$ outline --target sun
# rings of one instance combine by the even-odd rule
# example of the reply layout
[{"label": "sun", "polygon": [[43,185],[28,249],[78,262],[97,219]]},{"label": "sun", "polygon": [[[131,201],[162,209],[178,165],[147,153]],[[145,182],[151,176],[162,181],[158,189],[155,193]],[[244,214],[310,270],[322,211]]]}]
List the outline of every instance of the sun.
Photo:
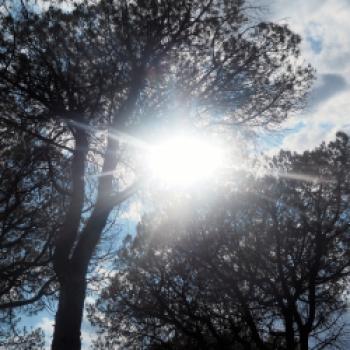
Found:
[{"label": "sun", "polygon": [[148,154],[147,165],[153,179],[157,180],[164,185],[176,187],[187,187],[202,183],[215,177],[218,171],[223,164],[223,151],[219,146],[199,137],[182,135],[173,137],[167,140],[163,140],[152,146]]}]

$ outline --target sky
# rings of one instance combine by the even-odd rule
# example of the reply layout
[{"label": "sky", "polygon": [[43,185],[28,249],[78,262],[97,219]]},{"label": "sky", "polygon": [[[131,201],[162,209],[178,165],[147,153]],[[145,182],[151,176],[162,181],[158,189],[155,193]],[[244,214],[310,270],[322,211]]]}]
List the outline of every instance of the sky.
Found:
[{"label": "sky", "polygon": [[311,92],[307,106],[304,110],[288,119],[282,127],[291,130],[285,134],[277,146],[286,149],[301,151],[315,147],[323,141],[329,141],[333,139],[336,132],[340,130],[350,132],[350,34],[350,0],[273,0],[269,5],[268,18],[279,23],[288,23],[291,29],[302,36],[302,56],[306,63],[311,63],[316,70],[317,79]]},{"label": "sky", "polygon": [[[306,109],[289,118],[282,126],[286,131],[274,147],[300,151],[313,148],[323,141],[329,141],[334,138],[336,132],[342,130],[350,133],[350,0],[275,0],[267,2],[269,9],[266,13],[267,19],[281,23],[288,23],[291,29],[302,36],[302,56],[306,63],[311,63],[316,70],[317,79],[311,92],[308,104]],[[139,220],[141,203],[135,202],[127,211],[122,214],[122,219],[134,222]],[[36,319],[38,323],[33,326],[41,326],[49,336],[52,331],[52,315],[46,315]],[[86,323],[82,333],[87,345],[91,339],[89,328]]]}]

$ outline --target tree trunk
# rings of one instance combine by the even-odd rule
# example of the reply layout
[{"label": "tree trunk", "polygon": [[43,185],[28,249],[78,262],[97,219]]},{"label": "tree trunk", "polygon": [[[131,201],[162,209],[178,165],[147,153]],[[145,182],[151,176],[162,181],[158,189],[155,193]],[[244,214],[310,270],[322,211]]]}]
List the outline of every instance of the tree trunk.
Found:
[{"label": "tree trunk", "polygon": [[291,315],[291,310],[289,310],[285,316],[285,329],[286,349],[289,350],[295,350],[296,346],[295,341],[295,337],[293,325],[293,319]]},{"label": "tree trunk", "polygon": [[309,349],[308,342],[308,333],[306,332],[301,332],[300,337],[300,350],[307,350]]},{"label": "tree trunk", "polygon": [[56,315],[56,319],[54,335],[52,345],[52,350],[80,350],[81,346],[80,331],[83,314],[86,289],[86,284],[85,275],[80,276],[77,274],[70,274],[61,285],[58,308]]},{"label": "tree trunk", "polygon": [[[76,210],[69,212],[56,244],[54,264],[55,270],[60,283],[60,291],[58,309],[56,314],[52,350],[81,350],[81,325],[83,316],[85,295],[87,286],[86,279],[87,270],[92,256],[99,241],[109,215],[113,208],[120,204],[134,193],[134,186],[113,195],[113,175],[106,175],[99,178],[97,199],[93,211],[79,236],[79,226],[81,222],[84,193],[84,164],[86,153],[81,158],[81,152],[76,151],[73,161],[74,186],[75,194],[72,198],[71,208]],[[102,173],[112,173],[115,169],[117,164],[116,151],[119,143],[114,138],[110,137],[106,148]],[[75,225],[72,230],[72,215],[75,220]]]},{"label": "tree trunk", "polygon": [[81,332],[80,332],[83,314],[85,297],[87,285],[86,280],[86,276],[90,260],[97,245],[102,232],[106,224],[108,216],[113,206],[106,206],[98,200],[96,206],[91,216],[82,233],[73,255],[67,264],[67,267],[60,279],[60,294],[52,345],[52,350],[81,350]]}]

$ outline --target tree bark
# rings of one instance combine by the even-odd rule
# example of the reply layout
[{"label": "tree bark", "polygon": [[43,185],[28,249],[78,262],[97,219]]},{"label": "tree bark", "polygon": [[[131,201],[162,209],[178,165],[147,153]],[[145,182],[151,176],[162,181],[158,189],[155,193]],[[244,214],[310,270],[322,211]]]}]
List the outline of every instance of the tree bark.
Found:
[{"label": "tree bark", "polygon": [[58,308],[56,315],[56,319],[54,335],[52,345],[52,350],[77,350],[81,348],[80,330],[83,314],[85,294],[86,292],[86,284],[85,275],[79,275],[78,273],[72,272],[61,285]]},{"label": "tree bark", "polygon": [[302,332],[300,335],[300,350],[307,350],[309,349],[308,344],[308,333],[306,332]]},{"label": "tree bark", "polygon": [[69,261],[67,274],[61,281],[59,302],[56,317],[54,336],[52,344],[52,350],[81,350],[81,326],[84,308],[84,303],[87,285],[86,278],[89,262],[94,251],[107,220],[112,207],[103,208],[102,204],[98,203],[85,228],[81,234],[81,238],[72,257]]},{"label": "tree bark", "polygon": [[295,343],[295,338],[293,326],[293,320],[290,314],[289,314],[285,316],[285,320],[286,342],[286,349],[289,350],[295,350],[296,346]]},{"label": "tree bark", "polygon": [[84,178],[86,157],[88,149],[88,139],[86,133],[81,130],[76,130],[74,133],[76,143],[72,161],[72,185],[71,202],[64,222],[55,242],[55,251],[53,261],[54,269],[60,285],[58,307],[56,314],[52,347],[53,350],[76,350],[81,348],[80,329],[82,319],[86,287],[85,274],[78,270],[71,262],[69,256],[79,232],[79,228],[84,200],[85,185]]}]

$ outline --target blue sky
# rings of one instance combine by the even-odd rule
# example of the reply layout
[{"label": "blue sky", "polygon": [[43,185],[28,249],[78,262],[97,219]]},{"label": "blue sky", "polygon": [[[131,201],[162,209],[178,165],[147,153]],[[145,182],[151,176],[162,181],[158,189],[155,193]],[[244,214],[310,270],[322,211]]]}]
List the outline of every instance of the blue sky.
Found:
[{"label": "blue sky", "polygon": [[303,39],[302,44],[302,57],[306,62],[310,62],[317,71],[317,79],[311,93],[307,108],[286,121],[283,126],[294,131],[288,132],[281,141],[281,147],[292,150],[301,151],[317,146],[323,140],[328,141],[332,139],[337,131],[341,130],[350,132],[350,87],[349,83],[350,71],[350,0],[275,0],[271,2],[266,2],[269,9],[266,15],[271,20],[281,23],[288,23],[291,29],[300,34]]}]

